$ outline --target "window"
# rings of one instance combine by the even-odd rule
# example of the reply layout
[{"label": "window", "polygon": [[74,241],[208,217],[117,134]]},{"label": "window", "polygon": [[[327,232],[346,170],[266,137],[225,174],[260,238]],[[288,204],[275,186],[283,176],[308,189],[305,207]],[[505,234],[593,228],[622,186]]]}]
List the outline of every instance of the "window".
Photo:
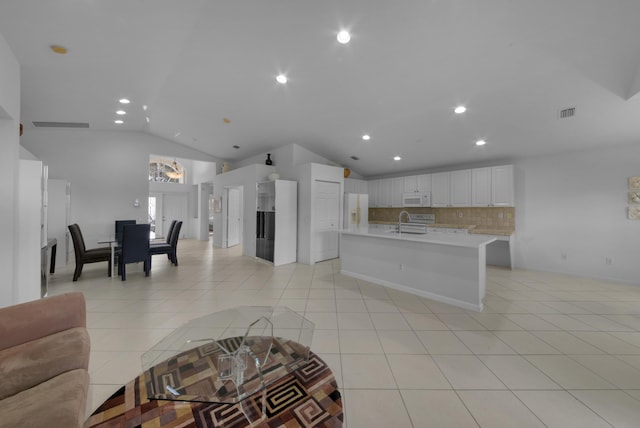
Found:
[{"label": "window", "polygon": [[152,182],[175,183],[185,183],[185,171],[183,166],[174,159],[173,161],[168,159],[158,158],[151,158],[149,165],[149,181]]}]

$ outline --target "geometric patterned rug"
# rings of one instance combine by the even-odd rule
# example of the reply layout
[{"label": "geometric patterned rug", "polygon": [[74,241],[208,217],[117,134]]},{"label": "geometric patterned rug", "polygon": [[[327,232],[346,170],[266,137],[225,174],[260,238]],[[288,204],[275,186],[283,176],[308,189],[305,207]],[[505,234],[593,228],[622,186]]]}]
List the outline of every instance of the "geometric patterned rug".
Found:
[{"label": "geometric patterned rug", "polygon": [[308,363],[267,386],[267,395],[266,418],[261,421],[262,395],[260,391],[246,398],[242,403],[251,420],[256,421],[251,426],[241,409],[240,403],[231,404],[171,401],[148,399],[143,373],[122,387],[100,406],[85,423],[85,427],[118,428],[170,428],[199,428],[216,427],[235,428],[252,426],[261,428],[292,427],[320,427],[333,428],[342,427],[343,417],[341,396],[334,377],[326,363],[311,351]]}]

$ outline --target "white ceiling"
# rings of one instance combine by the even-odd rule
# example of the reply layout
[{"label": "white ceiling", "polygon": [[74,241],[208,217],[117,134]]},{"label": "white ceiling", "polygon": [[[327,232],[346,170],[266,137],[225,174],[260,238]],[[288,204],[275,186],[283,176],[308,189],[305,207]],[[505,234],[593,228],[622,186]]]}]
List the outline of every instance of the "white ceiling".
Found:
[{"label": "white ceiling", "polygon": [[[367,176],[568,151],[640,141],[640,0],[625,0],[121,0],[1,0],[0,5],[0,31],[22,65],[22,120],[28,133],[33,121],[89,122],[90,129],[144,131],[228,160],[241,159],[293,142]],[[113,124],[120,97],[131,98],[123,126]],[[337,44],[336,33],[344,27],[352,32],[351,44]],[[559,110],[576,106],[576,117],[559,120]],[[48,48],[55,43],[69,49],[68,55],[56,55]],[[290,78],[287,85],[275,83],[275,75],[282,72]],[[455,115],[452,110],[460,102],[469,108],[464,115]],[[473,144],[479,137],[488,141],[481,149]],[[363,132],[372,135],[369,143],[361,140]],[[390,160],[396,153],[404,158],[398,162]]]}]

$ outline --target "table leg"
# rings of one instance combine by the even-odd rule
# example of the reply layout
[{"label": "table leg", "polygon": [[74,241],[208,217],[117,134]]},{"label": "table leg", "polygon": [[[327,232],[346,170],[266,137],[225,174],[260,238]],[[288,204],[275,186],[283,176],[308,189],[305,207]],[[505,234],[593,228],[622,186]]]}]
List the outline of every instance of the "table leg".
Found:
[{"label": "table leg", "polygon": [[117,273],[115,261],[115,245],[112,243],[110,243],[111,253],[111,260],[112,278],[113,278],[117,276]]},{"label": "table leg", "polygon": [[57,248],[57,244],[54,244],[51,248],[51,254],[50,269],[49,273],[52,274],[56,273],[55,272],[56,256]]}]

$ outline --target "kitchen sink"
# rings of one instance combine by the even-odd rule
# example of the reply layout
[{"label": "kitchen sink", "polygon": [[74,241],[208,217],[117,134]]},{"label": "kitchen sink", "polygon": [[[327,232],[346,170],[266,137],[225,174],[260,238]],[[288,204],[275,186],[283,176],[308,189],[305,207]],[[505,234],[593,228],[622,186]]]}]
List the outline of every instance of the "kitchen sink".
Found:
[{"label": "kitchen sink", "polygon": [[399,229],[398,229],[400,233],[425,234],[427,233],[427,228],[426,224],[414,223],[400,223],[399,225]]}]

